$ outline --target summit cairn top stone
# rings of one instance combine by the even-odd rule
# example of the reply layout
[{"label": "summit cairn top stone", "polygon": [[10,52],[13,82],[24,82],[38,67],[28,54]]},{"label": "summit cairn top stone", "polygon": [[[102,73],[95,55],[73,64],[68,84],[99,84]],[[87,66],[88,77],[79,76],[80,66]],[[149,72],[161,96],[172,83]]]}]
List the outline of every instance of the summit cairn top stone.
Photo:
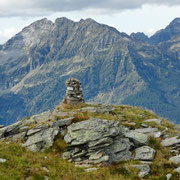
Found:
[{"label": "summit cairn top stone", "polygon": [[84,99],[82,90],[81,86],[81,82],[77,79],[75,78],[71,78],[67,80],[66,83],[67,90],[66,91],[66,95],[63,101],[64,104],[69,104],[76,105],[80,103],[84,103],[85,102]]}]

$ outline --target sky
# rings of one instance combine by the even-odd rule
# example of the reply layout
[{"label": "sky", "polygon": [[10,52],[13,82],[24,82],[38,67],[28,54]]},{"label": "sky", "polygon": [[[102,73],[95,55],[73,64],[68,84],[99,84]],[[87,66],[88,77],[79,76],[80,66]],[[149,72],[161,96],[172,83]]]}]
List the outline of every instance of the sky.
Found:
[{"label": "sky", "polygon": [[81,19],[91,18],[95,20],[100,23],[106,24],[114,27],[121,32],[125,32],[129,34],[133,32],[143,32],[149,36],[153,34],[157,31],[161,29],[166,27],[173,19],[180,16],[180,0],[0,0],[0,44],[4,43],[13,36],[20,31],[26,26],[37,20],[44,18],[48,18],[50,20],[55,21],[56,18],[61,17],[66,17],[72,20],[77,21]]}]

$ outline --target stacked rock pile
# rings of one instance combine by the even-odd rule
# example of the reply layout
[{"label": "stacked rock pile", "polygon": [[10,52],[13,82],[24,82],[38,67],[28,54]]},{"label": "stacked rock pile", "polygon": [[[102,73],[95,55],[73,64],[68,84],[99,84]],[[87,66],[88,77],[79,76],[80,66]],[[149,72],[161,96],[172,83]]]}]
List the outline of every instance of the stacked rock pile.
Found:
[{"label": "stacked rock pile", "polygon": [[81,83],[78,79],[74,78],[71,78],[66,81],[66,85],[67,89],[65,99],[64,97],[63,103],[67,104],[71,104],[76,105],[79,103],[84,103],[83,92],[82,93]]},{"label": "stacked rock pile", "polygon": [[[63,154],[64,159],[70,159],[76,162],[92,164],[96,164],[104,162],[110,163],[122,161],[129,160],[133,158],[131,150],[140,147],[142,148],[137,152],[136,159],[143,160],[150,160],[154,159],[155,150],[147,146],[148,142],[148,136],[144,134],[135,132],[136,131],[130,131],[125,127],[120,124],[120,122],[115,122],[117,121],[99,119],[95,118],[91,118],[91,119],[84,121],[72,124],[73,125],[68,126],[68,131],[64,138],[66,142],[69,146],[68,147],[68,151]],[[143,158],[138,156],[140,150],[140,154],[143,154]]]},{"label": "stacked rock pile", "polygon": [[[92,117],[87,120],[72,123],[75,117],[77,112],[89,112],[94,115],[101,114],[106,114],[114,116],[115,107],[111,105],[100,105],[92,107],[91,105],[81,108],[80,107],[75,110],[67,111],[57,108],[53,112],[47,111],[21,120],[7,127],[0,125],[0,141],[4,140],[9,141],[20,142],[21,145],[35,152],[39,151],[43,151],[51,147],[59,134],[63,137],[68,146],[62,156],[69,161],[73,161],[76,166],[85,167],[93,167],[85,170],[88,171],[94,170],[98,169],[93,166],[94,165],[98,166],[104,164],[111,164],[113,163],[131,160],[138,160],[139,164],[128,165],[124,166],[126,170],[131,171],[131,167],[135,168],[139,170],[138,176],[142,178],[149,175],[151,166],[156,155],[156,150],[149,146],[149,137],[159,138],[158,141],[161,140],[161,144],[164,148],[168,147],[172,155],[168,160],[176,165],[174,170],[172,172],[176,172],[180,174],[180,127],[175,125],[176,131],[171,134],[167,127],[163,131],[158,127],[164,124],[161,119],[150,119],[144,120],[144,122],[139,128],[135,128],[136,123],[128,121],[122,125],[120,121],[109,120]],[[63,103],[76,105],[84,102],[84,100],[80,81],[74,78],[70,78],[66,83],[67,91]],[[152,127],[147,124],[144,124],[146,122],[157,124],[157,127]],[[0,157],[0,163],[5,163],[7,160]],[[170,179],[173,174],[167,174],[167,179]],[[121,114],[119,115],[125,118],[125,116]]]}]

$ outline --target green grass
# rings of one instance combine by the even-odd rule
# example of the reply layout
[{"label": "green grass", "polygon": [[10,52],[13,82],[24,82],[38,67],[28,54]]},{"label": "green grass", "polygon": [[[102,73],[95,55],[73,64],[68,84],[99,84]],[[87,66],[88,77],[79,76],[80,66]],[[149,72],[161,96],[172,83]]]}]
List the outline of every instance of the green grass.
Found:
[{"label": "green grass", "polygon": [[[60,134],[56,139],[54,143],[52,148],[48,149],[44,152],[37,152],[35,153],[28,150],[16,143],[12,143],[0,142],[0,158],[4,158],[8,160],[4,163],[0,163],[0,180],[23,180],[30,176],[34,180],[39,180],[44,179],[44,176],[48,176],[50,180],[91,180],[95,179],[100,180],[136,180],[140,179],[137,174],[138,174],[138,170],[133,170],[132,169],[130,173],[125,166],[132,164],[136,164],[140,161],[132,161],[116,163],[109,166],[97,167],[100,168],[96,171],[90,172],[88,173],[82,168],[75,167],[74,164],[62,159],[61,157],[63,152],[67,149],[67,145]],[[158,118],[153,112],[136,107],[133,107],[124,105],[118,106],[114,106],[115,110],[110,114],[100,114],[87,112],[80,112],[79,109],[83,107],[87,107],[87,104],[82,104],[78,106],[69,106],[59,107],[59,110],[70,111],[74,111],[75,113],[73,123],[83,121],[88,119],[92,117],[106,119],[110,120],[121,121],[123,125],[127,125],[127,122],[134,122],[137,124],[130,128],[139,128],[146,119]],[[154,160],[151,165],[151,171],[150,176],[144,179],[157,180],[162,180],[166,179],[166,175],[178,166],[168,161],[168,160],[171,155],[169,149],[161,146],[161,139],[159,138],[150,137],[149,144],[152,148],[156,149],[156,155]],[[172,133],[176,132],[173,128],[174,125],[168,121],[163,119],[162,124],[158,125],[155,123],[145,123],[153,127],[157,127],[162,130],[169,127],[168,133]],[[173,179],[175,180],[180,178],[177,173],[173,173]],[[42,167],[46,167],[50,172],[46,172]]]},{"label": "green grass", "polygon": [[[59,137],[50,151],[42,152],[37,152],[35,153],[27,150],[19,145],[20,144],[12,143],[7,144],[4,142],[0,142],[0,157],[8,160],[4,163],[0,163],[0,180],[23,180],[28,177],[32,177],[32,179],[36,180],[40,180],[44,178],[44,176],[48,176],[52,180],[86,180],[97,179],[101,180],[120,179],[118,178],[125,179],[131,179],[136,176],[134,173],[130,174],[123,168],[122,164],[109,166],[100,167],[98,171],[88,173],[82,168],[75,167],[74,164],[62,159],[61,154],[66,147],[66,146],[62,141],[61,137]],[[49,172],[44,171],[42,167],[46,167],[49,171]]]},{"label": "green grass", "polygon": [[[45,152],[38,152],[34,153],[25,149],[18,144],[12,143],[7,144],[4,142],[0,142],[0,157],[8,160],[4,163],[0,163],[0,180],[23,180],[31,176],[33,180],[40,180],[47,176],[52,180],[90,180],[94,179],[101,180],[134,180],[138,179],[138,170],[132,169],[130,173],[125,167],[131,164],[138,164],[140,161],[131,161],[112,164],[111,166],[105,166],[101,167],[96,171],[88,173],[82,168],[75,167],[74,164],[62,159],[60,154],[65,150],[66,146],[61,137],[59,136],[50,150]],[[156,157],[151,167],[151,175],[144,179],[157,179],[157,180],[165,178],[166,174],[172,171],[177,166],[169,162],[165,159],[169,157],[169,153],[166,149],[162,149],[160,147],[157,151]],[[178,180],[179,176],[175,172],[173,175],[173,179]],[[159,140],[152,140],[151,145],[155,144],[159,144]],[[42,167],[46,167],[50,172],[46,172]]]}]

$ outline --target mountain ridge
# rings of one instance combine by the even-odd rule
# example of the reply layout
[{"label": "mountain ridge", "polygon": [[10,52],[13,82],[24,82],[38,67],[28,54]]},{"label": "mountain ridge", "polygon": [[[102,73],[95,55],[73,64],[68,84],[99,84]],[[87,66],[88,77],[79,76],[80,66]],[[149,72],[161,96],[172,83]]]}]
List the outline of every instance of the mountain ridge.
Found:
[{"label": "mountain ridge", "polygon": [[[66,18],[57,18],[55,23],[46,19],[39,20],[23,29],[23,30],[11,39],[0,48],[0,80],[0,90],[1,96],[0,100],[2,107],[0,120],[11,123],[23,117],[38,113],[53,108],[62,100],[65,89],[63,85],[66,79],[73,76],[81,80],[85,94],[85,99],[89,101],[98,101],[96,102],[119,104],[124,103],[151,109],[160,115],[171,119],[178,122],[178,109],[180,109],[178,90],[180,83],[178,79],[180,72],[180,56],[178,55],[179,45],[178,34],[171,40],[160,43],[156,46],[147,41],[134,39],[125,33],[121,33],[114,28],[106,25],[100,24],[91,19],[81,20],[77,23]],[[13,110],[11,104],[12,101],[17,102]],[[7,98],[6,106],[1,103]]]}]

